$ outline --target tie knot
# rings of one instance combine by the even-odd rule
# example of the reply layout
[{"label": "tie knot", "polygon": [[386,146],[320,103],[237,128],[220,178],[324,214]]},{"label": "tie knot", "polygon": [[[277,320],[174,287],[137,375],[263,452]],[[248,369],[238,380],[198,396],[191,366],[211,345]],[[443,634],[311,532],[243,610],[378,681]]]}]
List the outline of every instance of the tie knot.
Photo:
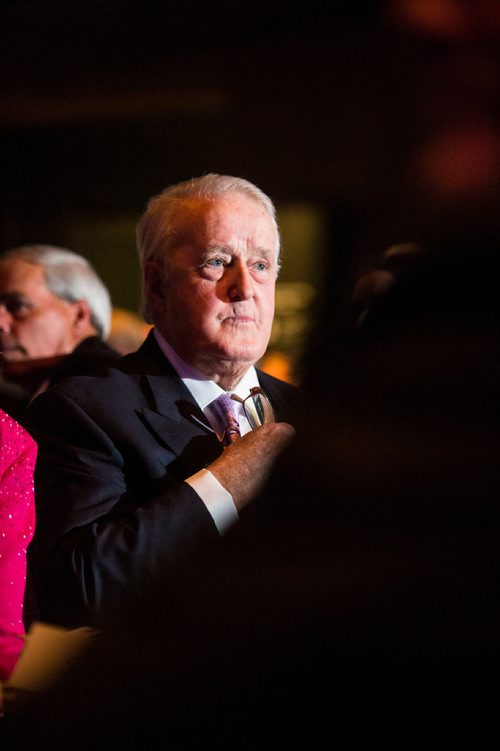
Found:
[{"label": "tie knot", "polygon": [[234,409],[233,402],[229,394],[225,392],[215,399],[211,404],[213,410],[219,421],[222,432],[222,443],[226,446],[235,441],[240,435],[239,427]]}]

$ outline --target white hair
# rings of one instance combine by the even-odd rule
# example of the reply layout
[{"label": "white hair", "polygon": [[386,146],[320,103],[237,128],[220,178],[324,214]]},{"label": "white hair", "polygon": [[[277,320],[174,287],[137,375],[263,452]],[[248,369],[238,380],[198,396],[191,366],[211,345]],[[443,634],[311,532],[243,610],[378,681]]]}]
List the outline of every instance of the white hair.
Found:
[{"label": "white hair", "polygon": [[181,202],[192,198],[209,201],[213,201],[232,193],[243,195],[263,207],[269,215],[275,227],[277,240],[276,249],[277,270],[280,265],[280,236],[275,207],[272,201],[259,187],[242,178],[210,173],[200,177],[194,178],[169,186],[160,193],[150,199],[136,229],[137,246],[142,274],[142,311],[146,321],[152,322],[151,310],[145,293],[144,278],[144,270],[147,262],[158,257],[167,258],[170,250],[174,247],[178,239],[173,222],[175,211]]},{"label": "white hair", "polygon": [[46,284],[51,293],[63,300],[70,302],[85,300],[89,306],[92,324],[95,328],[98,336],[104,340],[109,336],[112,306],[109,291],[89,261],[82,256],[68,249],[56,246],[40,244],[30,244],[9,249],[0,254],[0,261],[8,259],[20,259],[26,262],[42,267]]}]

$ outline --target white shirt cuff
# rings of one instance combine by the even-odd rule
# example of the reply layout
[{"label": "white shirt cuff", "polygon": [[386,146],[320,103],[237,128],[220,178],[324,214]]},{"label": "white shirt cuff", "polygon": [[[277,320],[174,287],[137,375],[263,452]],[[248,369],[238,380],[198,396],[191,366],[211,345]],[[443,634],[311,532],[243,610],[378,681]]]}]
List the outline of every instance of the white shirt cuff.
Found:
[{"label": "white shirt cuff", "polygon": [[231,495],[208,470],[203,469],[185,480],[195,491],[199,496],[209,511],[220,534],[224,534],[239,518],[237,510]]}]

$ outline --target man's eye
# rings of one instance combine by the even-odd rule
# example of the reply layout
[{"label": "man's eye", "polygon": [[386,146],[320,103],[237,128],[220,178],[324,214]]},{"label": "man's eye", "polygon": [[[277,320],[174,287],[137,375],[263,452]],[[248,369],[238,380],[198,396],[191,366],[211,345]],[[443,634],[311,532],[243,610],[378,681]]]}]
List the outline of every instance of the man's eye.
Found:
[{"label": "man's eye", "polygon": [[218,267],[222,267],[224,264],[224,260],[221,258],[212,258],[214,259],[210,259],[206,262],[208,266]]},{"label": "man's eye", "polygon": [[254,263],[254,267],[259,271],[266,271],[269,267],[267,263],[262,261],[261,261]]},{"label": "man's eye", "polygon": [[11,312],[14,313],[22,313],[28,311],[31,307],[26,303],[22,301],[17,301],[19,302],[12,303],[9,307]]},{"label": "man's eye", "polygon": [[6,310],[10,315],[15,316],[21,315],[29,310],[30,306],[26,303],[22,301],[18,300],[8,300],[1,303]]}]

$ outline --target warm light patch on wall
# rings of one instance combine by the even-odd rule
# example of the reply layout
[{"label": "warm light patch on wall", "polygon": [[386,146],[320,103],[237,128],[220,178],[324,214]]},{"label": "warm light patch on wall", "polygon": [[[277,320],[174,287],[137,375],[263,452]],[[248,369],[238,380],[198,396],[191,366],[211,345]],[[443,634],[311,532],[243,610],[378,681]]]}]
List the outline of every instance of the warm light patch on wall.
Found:
[{"label": "warm light patch on wall", "polygon": [[315,297],[324,273],[327,248],[327,218],[322,208],[309,204],[292,204],[278,207],[278,214],[282,238],[283,254],[282,268],[276,290],[276,312],[268,352],[259,365],[263,370],[291,382],[296,382],[295,370],[303,350],[311,324],[311,304]]}]

